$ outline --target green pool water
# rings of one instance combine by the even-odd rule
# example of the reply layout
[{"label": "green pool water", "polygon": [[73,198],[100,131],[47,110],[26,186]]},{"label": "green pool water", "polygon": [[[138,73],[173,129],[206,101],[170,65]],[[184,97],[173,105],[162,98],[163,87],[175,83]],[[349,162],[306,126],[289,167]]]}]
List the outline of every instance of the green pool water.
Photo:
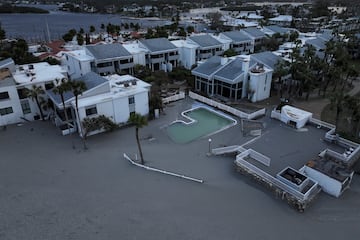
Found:
[{"label": "green pool water", "polygon": [[178,121],[173,123],[167,127],[167,132],[170,137],[174,142],[179,143],[186,143],[192,141],[196,139],[226,128],[232,125],[236,124],[236,120],[234,120],[216,113],[212,111],[202,107],[187,111],[182,114],[189,118],[189,122],[193,119],[193,123],[187,124]]}]

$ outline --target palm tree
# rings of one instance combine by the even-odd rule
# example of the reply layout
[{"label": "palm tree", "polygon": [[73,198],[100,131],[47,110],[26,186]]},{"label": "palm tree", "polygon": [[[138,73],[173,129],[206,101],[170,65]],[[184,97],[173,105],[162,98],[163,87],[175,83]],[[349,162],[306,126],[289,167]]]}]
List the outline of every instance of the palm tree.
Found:
[{"label": "palm tree", "polygon": [[33,85],[31,90],[30,88],[27,95],[27,96],[33,100],[35,100],[36,103],[39,109],[42,120],[45,120],[44,117],[43,111],[41,106],[42,98],[39,96],[41,95],[45,93],[45,92],[41,86],[37,86]]},{"label": "palm tree", "polygon": [[[69,81],[70,88],[72,92],[75,97],[75,104],[77,117],[80,118],[79,117],[78,104],[78,98],[83,92],[87,90],[87,88],[85,84],[85,82],[81,81]],[[81,122],[78,118],[79,122],[79,126],[81,135],[83,135],[83,131],[81,126]]]},{"label": "palm tree", "polygon": [[62,103],[65,116],[65,120],[67,127],[68,131],[69,129],[69,121],[67,111],[65,106],[64,93],[70,90],[71,89],[70,86],[69,82],[65,81],[67,80],[63,78],[62,80],[61,78],[61,84],[57,86],[53,89],[53,91],[55,94],[59,94],[61,98]]},{"label": "palm tree", "polygon": [[144,161],[141,147],[139,137],[139,128],[141,128],[146,125],[147,125],[147,119],[146,117],[141,115],[137,113],[133,113],[135,114],[130,114],[129,123],[130,123],[135,125],[135,130],[137,143],[140,155],[141,163],[143,165],[144,165]]}]

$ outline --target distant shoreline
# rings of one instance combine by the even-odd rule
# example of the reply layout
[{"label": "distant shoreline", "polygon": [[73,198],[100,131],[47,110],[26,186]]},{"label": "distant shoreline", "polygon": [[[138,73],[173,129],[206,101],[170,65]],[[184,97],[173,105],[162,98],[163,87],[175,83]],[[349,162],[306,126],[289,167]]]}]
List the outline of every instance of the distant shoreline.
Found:
[{"label": "distant shoreline", "polygon": [[0,14],[16,14],[20,13],[27,14],[25,13],[36,14],[47,14],[51,13],[47,10],[39,8],[33,7],[15,6],[13,6],[9,4],[5,4],[5,5],[0,6]]}]

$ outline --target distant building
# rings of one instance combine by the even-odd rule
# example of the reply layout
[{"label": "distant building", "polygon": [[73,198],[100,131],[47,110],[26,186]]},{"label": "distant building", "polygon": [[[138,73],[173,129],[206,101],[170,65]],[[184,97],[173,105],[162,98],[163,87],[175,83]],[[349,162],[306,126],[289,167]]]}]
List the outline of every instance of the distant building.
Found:
[{"label": "distant building", "polygon": [[226,39],[231,41],[230,44],[229,48],[234,50],[238,55],[245,54],[249,54],[254,52],[254,40],[248,36],[248,35],[243,32],[239,31],[229,31],[227,32],[223,32],[219,34],[220,39],[221,38]]},{"label": "distant building", "polygon": [[197,35],[194,35],[187,38],[187,42],[197,45],[198,47],[196,51],[196,61],[199,61],[208,59],[212,57],[213,56],[219,56],[223,54],[223,52],[222,43],[210,35],[208,34],[201,34]]},{"label": "distant building", "polygon": [[254,42],[254,47],[255,49],[259,49],[263,44],[266,38],[266,35],[260,29],[256,28],[245,28],[240,31],[242,32],[249,36]]},{"label": "distant building", "polygon": [[177,67],[179,63],[179,55],[178,48],[167,39],[165,38],[155,38],[153,39],[143,39],[139,41],[139,47],[147,50],[146,57],[146,66],[150,68],[153,71],[161,70],[168,71],[172,71],[172,67]]},{"label": "distant building", "polygon": [[293,19],[294,18],[290,15],[279,15],[279,16],[272,18],[271,18],[268,20],[270,24],[273,24],[281,26],[290,26]]},{"label": "distant building", "polygon": [[91,70],[101,75],[107,75],[117,73],[132,73],[134,65],[133,60],[133,56],[119,43],[112,43],[114,44],[109,44],[87,45],[85,48],[86,54],[94,58],[94,62],[91,62]]}]

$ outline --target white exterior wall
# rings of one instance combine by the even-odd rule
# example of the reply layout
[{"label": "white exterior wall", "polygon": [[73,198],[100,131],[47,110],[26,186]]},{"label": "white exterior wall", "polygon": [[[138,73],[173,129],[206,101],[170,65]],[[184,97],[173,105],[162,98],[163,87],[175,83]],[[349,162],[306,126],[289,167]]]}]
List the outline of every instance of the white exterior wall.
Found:
[{"label": "white exterior wall", "polygon": [[196,58],[196,48],[188,48],[183,46],[178,48],[179,50],[179,59],[181,63],[181,65],[187,69],[191,69],[192,66],[197,63],[196,62],[195,60]]},{"label": "white exterior wall", "polygon": [[143,91],[145,92],[141,92],[134,96],[135,98],[135,111],[140,114],[143,115],[148,115],[149,113],[149,103],[148,92],[146,91],[147,92]]},{"label": "white exterior wall", "polygon": [[324,174],[309,167],[305,166],[304,171],[306,175],[313,179],[317,181],[320,186],[321,186],[322,190],[329,194],[333,196],[338,197],[341,195],[341,183],[330,177]]},{"label": "white exterior wall", "polygon": [[[81,99],[79,99],[79,113],[79,117],[80,121],[87,117],[95,117],[100,115],[104,115],[109,118],[114,122],[118,124],[125,123],[127,122],[130,116],[129,99],[128,101],[129,96],[133,96],[134,95],[128,95],[115,98],[109,98],[105,101],[99,102],[95,104],[89,104],[85,106],[81,106]],[[134,97],[135,101],[135,112],[144,115],[149,115],[148,94],[148,90],[143,92],[138,92]],[[86,109],[93,106],[96,106],[97,114],[88,116],[86,116]],[[83,99],[86,101],[86,98]],[[72,104],[75,106],[75,103]],[[80,124],[78,121],[78,125]],[[80,128],[79,132],[80,134]]]},{"label": "white exterior wall", "polygon": [[64,61],[63,61],[65,66],[66,64],[67,68],[67,71],[71,79],[75,79],[79,78],[87,73],[91,71],[91,69],[90,60],[85,61],[81,61],[77,59],[70,55],[66,54],[65,53]]},{"label": "white exterior wall", "polygon": [[145,66],[146,64],[145,56],[145,52],[141,52],[137,53],[132,53],[134,64],[139,64]]},{"label": "white exterior wall", "polygon": [[22,111],[21,105],[20,102],[15,85],[11,86],[9,86],[0,88],[0,92],[8,92],[9,98],[9,99],[0,100],[0,108],[3,108],[12,107],[13,111],[13,113],[8,114],[4,115],[0,115],[0,126],[5,126],[9,124],[14,124],[22,121],[20,117],[23,117],[24,115]]},{"label": "white exterior wall", "polygon": [[263,73],[255,73],[249,72],[250,76],[250,89],[255,91],[251,99],[252,102],[255,102],[263,100],[269,98],[272,78],[272,71],[267,70]]}]

